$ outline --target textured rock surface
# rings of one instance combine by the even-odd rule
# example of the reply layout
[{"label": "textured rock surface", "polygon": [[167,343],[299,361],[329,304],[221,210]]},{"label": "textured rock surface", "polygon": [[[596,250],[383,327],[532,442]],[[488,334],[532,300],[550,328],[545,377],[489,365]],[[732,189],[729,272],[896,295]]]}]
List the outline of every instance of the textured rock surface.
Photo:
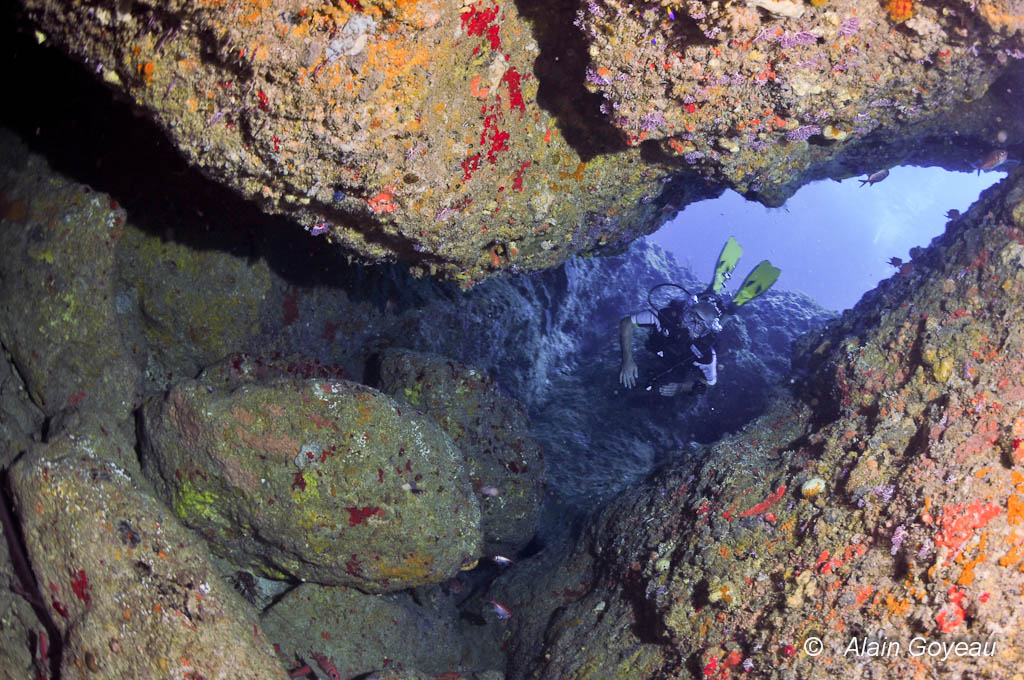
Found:
[{"label": "textured rock surface", "polygon": [[[457,613],[449,600],[439,597],[427,599],[422,605],[407,593],[372,596],[345,587],[324,587],[313,584],[303,584],[288,593],[261,615],[261,625],[269,640],[279,645],[281,657],[291,663],[301,660],[315,664],[310,653],[324,654],[334,662],[343,679],[391,667],[398,669],[416,669],[434,677],[442,673],[469,672],[480,662],[469,647],[469,640],[459,628]],[[499,655],[490,661],[499,665],[503,661]]]},{"label": "textured rock surface", "polygon": [[613,0],[590,2],[578,14],[589,43],[588,89],[601,94],[610,119],[634,142],[657,139],[661,150],[744,193],[765,194],[769,201],[787,197],[779,190],[844,154],[844,149],[872,137],[889,137],[884,128],[919,123],[940,110],[953,109],[981,97],[1007,59],[1020,57],[1021,3],[1013,1],[942,4],[897,0],[887,2],[760,0],[712,5],[701,2],[671,3],[660,7]]},{"label": "textured rock surface", "polygon": [[543,491],[544,467],[540,446],[528,435],[528,426],[523,408],[500,391],[492,379],[479,371],[434,355],[389,349],[379,359],[380,389],[394,398],[408,403],[433,419],[448,433],[465,458],[469,478],[481,506],[485,553],[511,553],[524,546],[535,534],[539,507]]},{"label": "textured rock surface", "polygon": [[[45,661],[39,659],[38,645],[39,634],[43,629],[36,614],[25,598],[10,589],[6,589],[0,593],[0,659],[5,660],[0,669],[0,677],[4,680],[18,680],[32,676],[33,671],[38,671],[48,667]],[[13,585],[19,583],[6,542],[0,553],[0,576],[5,582]]]},{"label": "textured rock surface", "polygon": [[[536,23],[512,2],[463,6],[452,0],[417,3],[325,3],[265,2],[243,5],[179,1],[139,6],[25,3],[48,37],[95,67],[106,82],[151,112],[181,151],[208,174],[263,203],[267,209],[296,217],[314,235],[322,232],[372,258],[399,255],[465,280],[480,279],[486,271],[514,267],[537,269],[561,261],[567,253],[594,249],[631,231],[657,212],[640,199],[658,193],[660,185],[632,150],[630,164],[594,152],[624,148],[614,129],[610,138],[592,134],[590,127],[609,127],[598,119],[582,122],[577,102],[554,102],[554,112],[539,101],[566,95],[540,92],[538,59],[557,36],[546,34],[544,18]],[[585,190],[594,200],[584,203],[573,198]],[[552,9],[569,22],[565,8]]]},{"label": "textured rock surface", "polygon": [[127,417],[138,399],[142,379],[130,346],[131,338],[121,337],[114,291],[114,250],[124,231],[125,215],[115,199],[53,174],[41,157],[29,154],[25,145],[6,130],[0,142],[4,154],[0,186],[0,248],[6,254],[0,261],[0,337],[35,403],[51,416],[65,409],[79,406],[106,412],[117,421]]},{"label": "textured rock surface", "polygon": [[221,360],[230,353],[249,348],[260,327],[260,320],[267,315],[262,306],[270,288],[270,273],[266,260],[253,261],[241,256],[232,257],[219,251],[192,248],[186,243],[174,240],[175,229],[189,226],[168,222],[162,237],[147,233],[134,225],[127,227],[117,249],[118,269],[129,282],[118,294],[125,310],[135,310],[147,345],[154,354],[148,360],[149,377],[160,385],[195,376],[200,369]]},{"label": "textured rock surface", "polygon": [[209,568],[205,543],[181,526],[169,511],[133,481],[132,474],[107,461],[118,455],[111,450],[131,446],[130,442],[96,429],[69,434],[37,448],[11,468],[10,481],[29,554],[51,619],[58,627],[62,639],[49,638],[49,648],[59,659],[60,678],[197,677],[286,678],[256,623],[254,612]]},{"label": "textured rock surface", "polygon": [[193,165],[272,211],[293,216],[312,234],[324,234],[372,259],[397,256],[469,283],[499,269],[535,270],[651,231],[679,207],[710,193],[701,176],[776,204],[811,177],[848,175],[880,167],[879,158],[866,158],[880,143],[897,147],[913,125],[918,139],[955,125],[963,136],[954,153],[936,147],[923,154],[965,166],[998,142],[991,117],[962,117],[963,102],[981,99],[1005,63],[1021,56],[1020,0],[935,5],[907,0],[838,0],[811,2],[777,0],[731,3],[523,2],[326,2],[307,5],[287,0],[235,4],[193,2],[80,4],[64,0],[23,0],[22,4],[45,38],[72,55],[156,121]]},{"label": "textured rock surface", "polygon": [[280,578],[289,577],[322,583],[350,585],[371,592],[383,592],[441,581],[479,556],[480,510],[466,476],[461,454],[435,424],[410,411],[403,412],[396,403],[376,390],[345,381],[283,379],[262,384],[251,383],[229,391],[196,381],[179,382],[167,395],[150,398],[143,411],[144,466],[148,476],[184,523],[198,530],[237,565]]},{"label": "textured rock surface", "polygon": [[0,366],[0,452],[0,468],[7,468],[15,457],[28,449],[41,430],[45,417],[44,413],[30,398],[23,381],[16,371],[13,364],[6,358]]}]

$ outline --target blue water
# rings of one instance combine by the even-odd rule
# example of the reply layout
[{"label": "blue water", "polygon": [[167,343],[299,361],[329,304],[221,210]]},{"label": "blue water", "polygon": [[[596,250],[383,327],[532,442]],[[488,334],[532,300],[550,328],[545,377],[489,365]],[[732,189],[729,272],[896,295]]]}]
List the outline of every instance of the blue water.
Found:
[{"label": "blue water", "polygon": [[720,247],[728,236],[735,236],[745,251],[729,288],[734,291],[748,271],[765,258],[783,270],[776,285],[779,289],[806,293],[827,309],[841,310],[853,306],[863,294],[896,271],[887,261],[894,256],[908,262],[911,247],[925,246],[945,229],[947,210],[966,211],[982,191],[1006,176],[999,172],[972,174],[950,172],[940,168],[896,167],[884,181],[862,187],[857,179],[815,182],[801,189],[781,208],[770,209],[730,192],[717,199],[694,203],[649,238],[669,250],[701,280],[709,282]]}]

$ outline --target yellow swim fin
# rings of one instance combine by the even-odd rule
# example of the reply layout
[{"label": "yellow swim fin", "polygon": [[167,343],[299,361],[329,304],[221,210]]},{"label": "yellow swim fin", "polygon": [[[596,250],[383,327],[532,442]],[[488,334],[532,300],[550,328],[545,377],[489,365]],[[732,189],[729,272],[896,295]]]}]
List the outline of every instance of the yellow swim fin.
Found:
[{"label": "yellow swim fin", "polygon": [[775,267],[767,260],[763,260],[749,273],[732,300],[733,305],[738,307],[754,299],[766,291],[779,277],[781,270]]},{"label": "yellow swim fin", "polygon": [[730,237],[724,245],[718,259],[715,269],[711,286],[713,292],[719,294],[725,282],[729,279],[739,260],[742,254],[743,250],[734,237]]}]

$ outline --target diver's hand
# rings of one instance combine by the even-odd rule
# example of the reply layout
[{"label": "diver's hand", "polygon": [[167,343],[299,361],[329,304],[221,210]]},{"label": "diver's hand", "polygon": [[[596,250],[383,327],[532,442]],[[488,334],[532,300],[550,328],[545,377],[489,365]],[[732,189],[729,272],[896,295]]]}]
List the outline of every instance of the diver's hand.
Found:
[{"label": "diver's hand", "polygon": [[633,360],[629,359],[622,362],[619,379],[622,385],[628,388],[633,388],[636,384],[638,374],[638,370],[637,366]]},{"label": "diver's hand", "polygon": [[678,393],[681,387],[680,383],[667,383],[659,386],[659,394],[664,397],[671,397]]}]

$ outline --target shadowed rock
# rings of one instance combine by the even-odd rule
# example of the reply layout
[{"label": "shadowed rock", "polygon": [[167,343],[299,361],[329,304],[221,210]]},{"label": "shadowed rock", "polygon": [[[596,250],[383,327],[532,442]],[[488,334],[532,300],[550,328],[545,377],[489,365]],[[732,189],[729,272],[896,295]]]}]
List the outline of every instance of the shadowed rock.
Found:
[{"label": "shadowed rock", "polygon": [[125,214],[115,199],[53,173],[41,157],[29,154],[23,143],[4,131],[0,143],[4,148],[3,176],[0,180],[0,272],[0,337],[35,403],[50,416],[70,408],[88,408],[107,413],[116,421],[126,418],[137,401],[142,378],[131,345],[132,339],[123,336],[119,324],[120,313],[115,293],[115,249],[124,232]]},{"label": "shadowed rock", "polygon": [[[418,669],[433,676],[446,672],[465,671],[480,661],[471,657],[468,639],[459,628],[458,616],[450,600],[438,597],[420,604],[407,593],[373,596],[345,587],[326,587],[315,584],[302,584],[283,597],[261,616],[262,626],[269,640],[277,644],[283,659],[301,658],[312,661],[311,652],[327,655],[334,662],[342,678],[358,677],[362,674],[390,666]],[[493,659],[491,664],[500,664],[500,659]]]},{"label": "shadowed rock", "polygon": [[49,639],[49,648],[63,654],[59,662],[61,678],[228,677],[267,680],[287,677],[256,624],[255,612],[230,589],[208,565],[206,544],[180,524],[167,508],[141,489],[130,473],[108,461],[120,456],[113,449],[131,447],[131,442],[91,429],[68,434],[35,449],[11,468],[10,479],[30,559],[43,592],[47,611],[61,632],[62,640]]}]

